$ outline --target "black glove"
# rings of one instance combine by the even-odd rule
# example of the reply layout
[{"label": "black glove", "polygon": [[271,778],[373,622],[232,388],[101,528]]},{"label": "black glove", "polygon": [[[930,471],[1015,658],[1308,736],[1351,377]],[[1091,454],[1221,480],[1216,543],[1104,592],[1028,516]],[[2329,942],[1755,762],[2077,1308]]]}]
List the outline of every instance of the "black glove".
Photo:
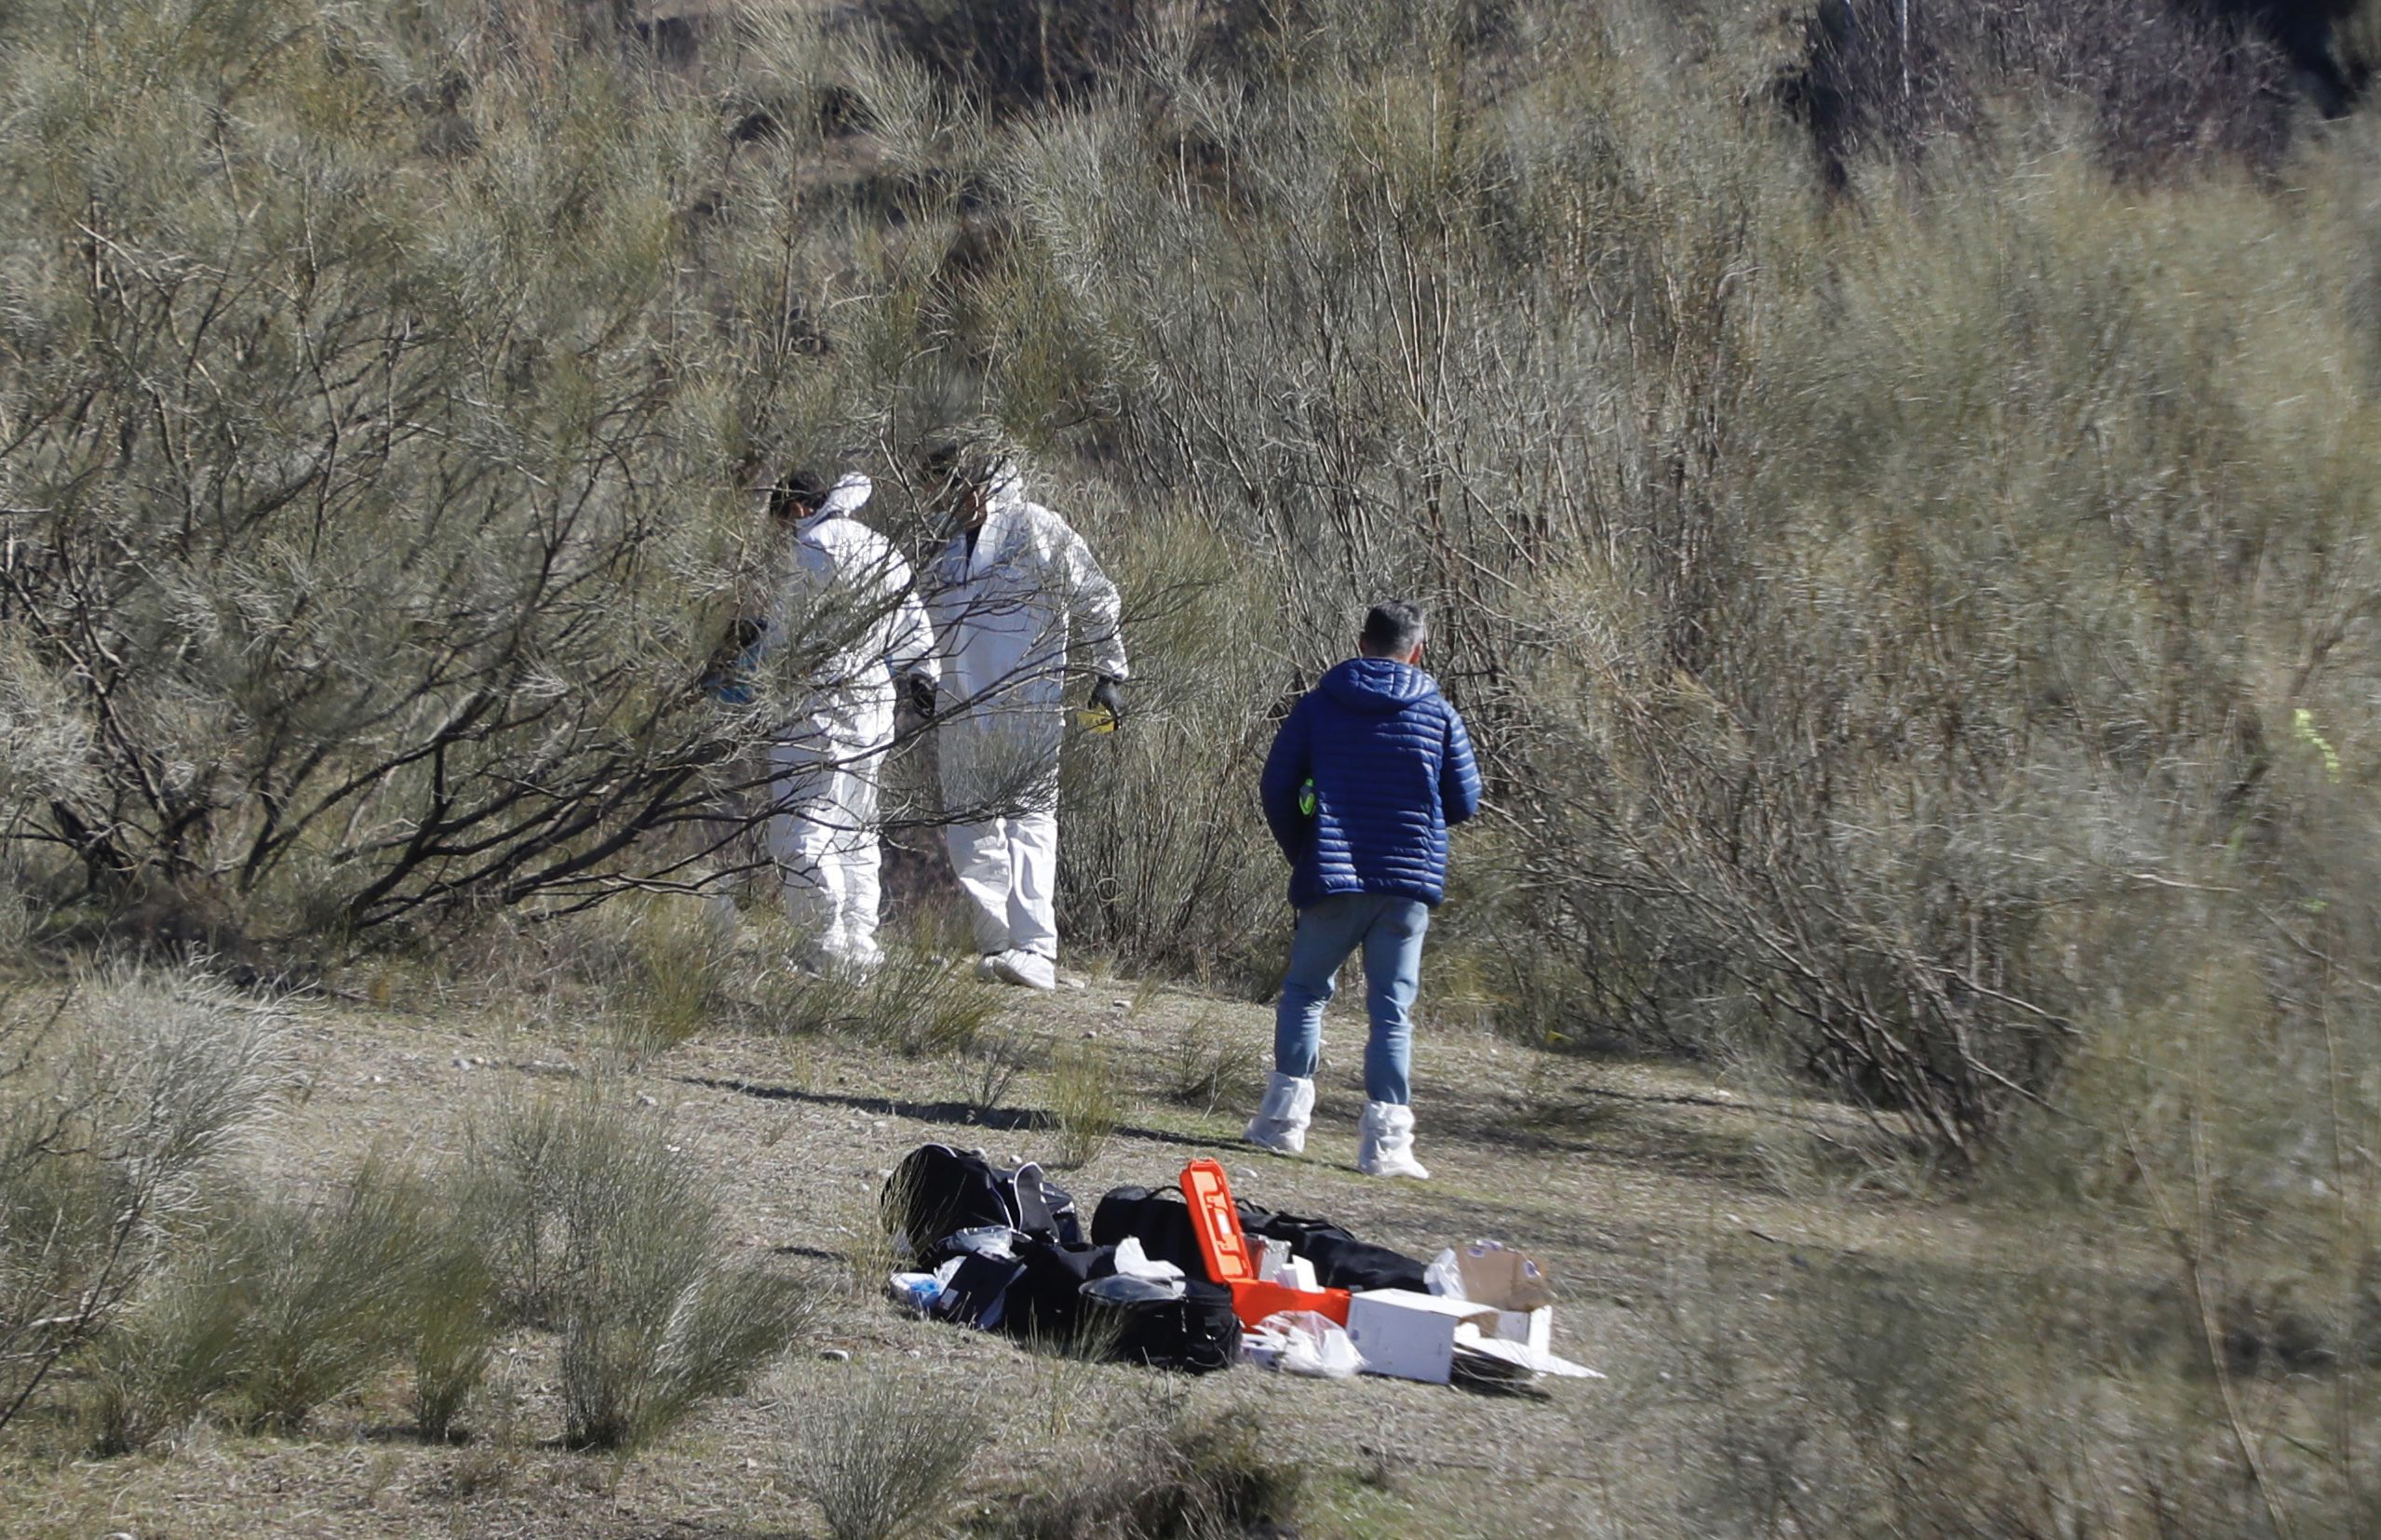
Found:
[{"label": "black glove", "polygon": [[935,681],[922,675],[911,675],[905,680],[908,709],[921,721],[933,721],[936,707],[936,690]]},{"label": "black glove", "polygon": [[1102,675],[1096,681],[1089,694],[1089,704],[1106,710],[1113,719],[1121,724],[1126,714],[1119,680]]}]

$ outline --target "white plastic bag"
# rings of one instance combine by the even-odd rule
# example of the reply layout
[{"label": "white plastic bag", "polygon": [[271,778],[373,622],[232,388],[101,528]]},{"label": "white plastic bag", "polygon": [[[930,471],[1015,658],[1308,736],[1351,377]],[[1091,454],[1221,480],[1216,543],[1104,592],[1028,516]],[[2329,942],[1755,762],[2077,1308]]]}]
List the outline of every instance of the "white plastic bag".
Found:
[{"label": "white plastic bag", "polygon": [[1427,1291],[1433,1295],[1459,1300],[1467,1298],[1461,1280],[1454,1249],[1444,1250],[1427,1265],[1424,1276]]},{"label": "white plastic bag", "polygon": [[1113,1258],[1114,1272],[1122,1275],[1159,1282],[1181,1282],[1185,1277],[1184,1270],[1175,1264],[1148,1258],[1138,1238],[1127,1237],[1116,1246]]},{"label": "white plastic bag", "polygon": [[1257,1339],[1246,1356],[1278,1370],[1301,1376],[1332,1379],[1351,1379],[1363,1370],[1364,1360],[1344,1329],[1315,1311],[1281,1312],[1260,1320],[1253,1334]]}]

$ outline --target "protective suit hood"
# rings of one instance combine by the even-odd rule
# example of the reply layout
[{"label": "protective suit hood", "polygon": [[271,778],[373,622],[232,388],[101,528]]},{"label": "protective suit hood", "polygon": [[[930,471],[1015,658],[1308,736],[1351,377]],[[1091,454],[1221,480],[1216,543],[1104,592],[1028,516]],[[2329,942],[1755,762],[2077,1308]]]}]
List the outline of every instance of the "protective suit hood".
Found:
[{"label": "protective suit hood", "polygon": [[840,477],[823,500],[817,512],[800,527],[806,529],[825,520],[854,515],[867,504],[872,495],[873,486],[870,477],[859,473],[848,473]]},{"label": "protective suit hood", "polygon": [[988,508],[993,515],[1005,512],[1023,502],[1022,480],[1020,470],[1014,460],[1002,459],[992,464],[986,480],[985,488]]},{"label": "protective suit hood", "polygon": [[1392,660],[1360,656],[1337,664],[1322,678],[1319,688],[1341,707],[1354,713],[1383,716],[1396,714],[1416,703],[1438,696],[1436,681],[1420,668]]}]

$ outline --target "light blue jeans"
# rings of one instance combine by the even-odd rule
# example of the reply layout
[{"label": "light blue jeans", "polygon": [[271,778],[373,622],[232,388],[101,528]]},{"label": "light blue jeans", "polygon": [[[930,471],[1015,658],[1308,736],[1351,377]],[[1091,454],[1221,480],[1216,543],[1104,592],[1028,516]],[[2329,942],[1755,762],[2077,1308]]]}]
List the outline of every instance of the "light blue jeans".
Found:
[{"label": "light blue jeans", "polygon": [[1338,969],[1359,948],[1363,949],[1370,1033],[1364,1064],[1367,1099],[1402,1105],[1408,1104],[1412,1011],[1419,989],[1420,959],[1431,911],[1422,902],[1400,896],[1359,893],[1331,895],[1298,912],[1289,964],[1277,1004],[1276,1071],[1286,1076],[1312,1078],[1318,1059],[1324,1007],[1334,997]]}]

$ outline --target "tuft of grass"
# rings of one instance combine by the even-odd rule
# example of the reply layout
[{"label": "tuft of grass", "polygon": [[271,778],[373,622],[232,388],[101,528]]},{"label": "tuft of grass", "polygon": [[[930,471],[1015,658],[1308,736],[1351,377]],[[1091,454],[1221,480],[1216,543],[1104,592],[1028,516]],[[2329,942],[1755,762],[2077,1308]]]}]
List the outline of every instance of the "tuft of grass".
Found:
[{"label": "tuft of grass", "polygon": [[[112,1454],[134,1452],[212,1409],[241,1426],[284,1433],[299,1429],[322,1405],[351,1392],[410,1352],[431,1400],[459,1399],[477,1377],[473,1334],[461,1319],[488,1316],[486,1270],[474,1236],[436,1215],[447,1208],[431,1184],[371,1157],[336,1191],[311,1203],[260,1202],[179,1239],[179,1260],[161,1271],[116,1331],[102,1338],[86,1411],[95,1449]],[[486,1338],[481,1326],[476,1352],[484,1362]]]},{"label": "tuft of grass", "polygon": [[803,1331],[808,1312],[799,1286],[753,1265],[725,1265],[716,1253],[714,1236],[655,1234],[651,1251],[609,1272],[603,1285],[578,1298],[567,1320],[561,1356],[561,1382],[566,1415],[565,1441],[577,1448],[631,1451],[644,1447],[678,1425],[702,1401],[738,1391]]},{"label": "tuft of grass", "polygon": [[732,940],[697,902],[655,903],[631,930],[635,1012],[642,1041],[654,1051],[674,1047],[700,1034],[724,1010],[729,999],[734,957]]},{"label": "tuft of grass", "polygon": [[995,1530],[1007,1540],[1067,1540],[1084,1535],[1116,1536],[1120,1540],[1220,1540],[1221,1536],[1290,1533],[1308,1488],[1304,1467],[1270,1451],[1259,1413],[1245,1405],[1193,1413],[1177,1407],[1111,1438],[1070,1479],[1054,1481],[1024,1494],[1000,1518]]},{"label": "tuft of grass", "polygon": [[1267,1064],[1265,1050],[1251,1038],[1231,1032],[1214,1012],[1202,1011],[1181,1022],[1167,1045],[1164,1061],[1167,1094],[1173,1101],[1212,1113],[1220,1105],[1254,1100]]},{"label": "tuft of grass", "polygon": [[679,895],[638,895],[620,898],[572,920],[552,937],[566,976],[596,994],[602,1040],[633,1065],[692,1040],[733,1011],[744,989],[735,936],[701,898]]},{"label": "tuft of grass", "polygon": [[507,1107],[491,1120],[471,1125],[466,1159],[473,1175],[472,1201],[481,1213],[503,1319],[517,1325],[549,1326],[556,1321],[565,1279],[560,1215],[574,1142],[584,1137],[588,1113],[559,1097],[543,1096]]},{"label": "tuft of grass", "polygon": [[0,1426],[57,1384],[56,1372],[109,1333],[189,1234],[206,1233],[246,1197],[226,1168],[273,1105],[290,1088],[285,1005],[241,996],[195,966],[164,975],[123,968],[83,977],[61,997],[0,993]]},{"label": "tuft of grass", "polygon": [[896,1232],[897,1216],[908,1212],[908,1185],[896,1183],[893,1197],[864,1187],[854,1189],[839,1217],[839,1233],[846,1238],[841,1280],[846,1292],[856,1300],[879,1298],[891,1273],[911,1267],[916,1260]]},{"label": "tuft of grass", "polygon": [[1113,1053],[1097,1042],[1066,1044],[1055,1054],[1049,1075],[1049,1127],[1054,1138],[1052,1163],[1063,1169],[1078,1169],[1102,1150],[1129,1109],[1129,1095]]},{"label": "tuft of grass", "polygon": [[1092,1318],[1065,1337],[1045,1337],[1038,1332],[1029,1333],[1023,1344],[1031,1371],[1036,1401],[1043,1407],[1047,1436],[1054,1441],[1065,1440],[1078,1431],[1078,1420],[1089,1413],[1096,1415],[1093,1390],[1104,1366],[1113,1362],[1123,1328],[1120,1319]]},{"label": "tuft of grass", "polygon": [[247,1309],[246,1271],[256,1261],[236,1226],[226,1226],[226,1233],[184,1237],[184,1255],[152,1277],[140,1301],[96,1343],[91,1382],[82,1408],[92,1451],[104,1457],[136,1453],[188,1426],[236,1380]]},{"label": "tuft of grass", "polygon": [[736,1390],[805,1329],[811,1313],[793,1281],[732,1260],[699,1169],[666,1141],[661,1118],[630,1119],[590,1097],[568,1103],[540,1102],[517,1109],[478,1142],[499,1239],[500,1292],[525,1317],[549,1321],[561,1330],[560,1374],[567,1443],[581,1448],[632,1450],[661,1437],[704,1400]]},{"label": "tuft of grass", "polygon": [[865,980],[831,972],[819,976],[788,967],[773,969],[759,981],[751,1011],[760,1030],[793,1035],[827,1035],[854,1038],[910,1058],[965,1054],[974,1048],[999,1007],[998,992],[974,977],[971,970],[939,954],[898,944],[888,946],[882,967]]},{"label": "tuft of grass", "polygon": [[429,1228],[423,1255],[416,1264],[420,1283],[410,1325],[408,1349],[413,1378],[411,1401],[417,1430],[424,1440],[437,1444],[452,1440],[457,1415],[486,1377],[499,1319],[496,1269],[490,1251],[484,1212],[467,1203],[444,1208]]},{"label": "tuft of grass", "polygon": [[1029,1046],[1020,1038],[1008,1033],[985,1034],[954,1059],[958,1097],[977,1123],[987,1123],[1008,1106],[1015,1084],[1032,1061]]},{"label": "tuft of grass", "polygon": [[928,1515],[951,1502],[983,1439],[977,1409],[945,1386],[928,1385],[893,1373],[863,1371],[854,1366],[849,1377],[833,1390],[801,1399],[791,1434],[795,1448],[789,1473],[794,1484],[817,1506],[834,1540],[883,1540],[918,1531]]},{"label": "tuft of grass", "polygon": [[443,1290],[450,1280],[425,1265],[448,1253],[432,1237],[435,1198],[424,1184],[371,1158],[340,1193],[313,1206],[266,1210],[240,1261],[239,1286],[252,1292],[253,1307],[242,1329],[241,1359],[232,1386],[242,1423],[285,1432],[302,1426],[316,1407],[356,1387],[402,1352],[425,1307],[444,1311]]}]

